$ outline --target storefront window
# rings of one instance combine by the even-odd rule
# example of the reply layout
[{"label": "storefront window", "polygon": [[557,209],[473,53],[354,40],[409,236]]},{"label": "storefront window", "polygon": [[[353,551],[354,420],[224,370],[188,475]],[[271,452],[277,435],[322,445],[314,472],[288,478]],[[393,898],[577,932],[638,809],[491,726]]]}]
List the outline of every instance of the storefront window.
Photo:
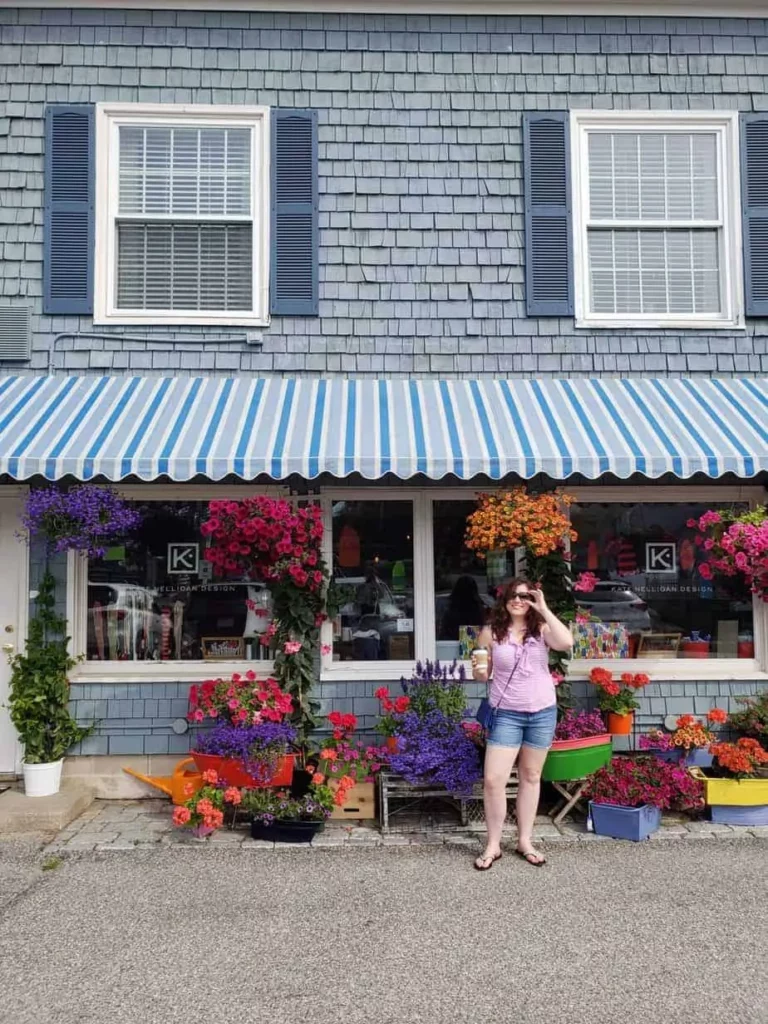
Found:
[{"label": "storefront window", "polygon": [[414,654],[413,504],[409,501],[334,501],[332,508],[333,581],[341,590],[341,610],[334,624],[334,661],[413,660]]},{"label": "storefront window", "polygon": [[468,658],[475,645],[477,634],[487,618],[494,601],[494,588],[513,573],[515,567],[493,559],[482,561],[464,545],[467,517],[477,507],[473,501],[434,501],[433,506],[433,530],[435,597],[435,629],[437,658],[442,661]]},{"label": "storefront window", "polygon": [[571,507],[571,519],[579,538],[572,549],[574,575],[589,571],[599,579],[593,591],[576,594],[580,613],[575,626],[574,658],[754,658],[752,596],[741,580],[718,577],[708,581],[697,572],[705,554],[695,543],[696,532],[685,524],[715,505],[657,503],[639,504],[578,504]]},{"label": "storefront window", "polygon": [[209,661],[260,660],[273,656],[264,641],[271,616],[268,591],[245,580],[214,581],[210,564],[201,557],[205,542],[199,527],[207,517],[207,502],[169,502],[142,503],[142,524],[136,532],[121,545],[107,549],[104,559],[88,561],[88,591],[87,659],[107,661],[205,660]]}]

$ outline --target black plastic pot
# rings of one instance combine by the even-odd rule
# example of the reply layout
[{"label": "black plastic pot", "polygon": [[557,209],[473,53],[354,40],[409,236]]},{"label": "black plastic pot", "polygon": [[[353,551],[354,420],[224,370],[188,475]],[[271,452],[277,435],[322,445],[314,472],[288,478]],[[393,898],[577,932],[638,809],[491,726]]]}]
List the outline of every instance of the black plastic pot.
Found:
[{"label": "black plastic pot", "polygon": [[325,825],[325,821],[277,820],[272,823],[268,824],[262,822],[252,821],[251,826],[251,835],[255,839],[277,842],[300,843],[311,843],[314,837],[323,830]]}]

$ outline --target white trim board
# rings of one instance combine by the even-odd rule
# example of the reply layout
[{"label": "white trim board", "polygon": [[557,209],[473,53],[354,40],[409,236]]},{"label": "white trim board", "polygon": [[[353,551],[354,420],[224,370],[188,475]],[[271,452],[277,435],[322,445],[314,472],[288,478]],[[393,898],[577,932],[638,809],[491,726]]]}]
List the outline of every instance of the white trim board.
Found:
[{"label": "white trim board", "polygon": [[[721,18],[726,13],[729,19],[768,17],[764,0],[740,0],[723,11],[723,4],[696,0],[668,3],[651,0],[592,0],[585,2],[573,0],[473,0],[379,0],[372,11],[372,0],[293,0],[153,0],[152,10],[263,12],[277,12],[369,14],[376,16],[389,14],[430,15],[476,15],[600,16]],[[104,0],[17,0],[3,5],[24,9],[102,9],[106,6]],[[147,10],[147,0],[120,0],[111,7],[126,10]]]}]

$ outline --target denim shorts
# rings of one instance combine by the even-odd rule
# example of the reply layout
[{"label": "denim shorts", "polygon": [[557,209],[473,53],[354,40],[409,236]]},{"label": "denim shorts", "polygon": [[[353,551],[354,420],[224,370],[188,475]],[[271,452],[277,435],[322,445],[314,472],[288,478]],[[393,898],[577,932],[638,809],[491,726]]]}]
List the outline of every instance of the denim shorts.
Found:
[{"label": "denim shorts", "polygon": [[523,746],[546,750],[552,745],[557,719],[557,705],[552,705],[535,712],[528,712],[500,709],[496,713],[493,725],[486,745],[514,748]]}]

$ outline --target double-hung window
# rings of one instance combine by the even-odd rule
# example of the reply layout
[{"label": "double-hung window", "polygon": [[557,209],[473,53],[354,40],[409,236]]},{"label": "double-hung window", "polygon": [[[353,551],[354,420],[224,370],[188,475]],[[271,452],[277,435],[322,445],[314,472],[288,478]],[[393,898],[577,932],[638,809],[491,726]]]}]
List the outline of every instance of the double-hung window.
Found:
[{"label": "double-hung window", "polygon": [[96,320],[102,322],[141,323],[257,324],[265,321],[267,313],[267,110],[263,108],[190,107],[102,104],[97,111],[97,207]]},{"label": "double-hung window", "polygon": [[730,327],[738,325],[740,313],[740,261],[737,199],[738,165],[738,123],[734,115],[665,114],[576,112],[572,113],[576,308],[577,322],[583,326],[667,327]]}]

